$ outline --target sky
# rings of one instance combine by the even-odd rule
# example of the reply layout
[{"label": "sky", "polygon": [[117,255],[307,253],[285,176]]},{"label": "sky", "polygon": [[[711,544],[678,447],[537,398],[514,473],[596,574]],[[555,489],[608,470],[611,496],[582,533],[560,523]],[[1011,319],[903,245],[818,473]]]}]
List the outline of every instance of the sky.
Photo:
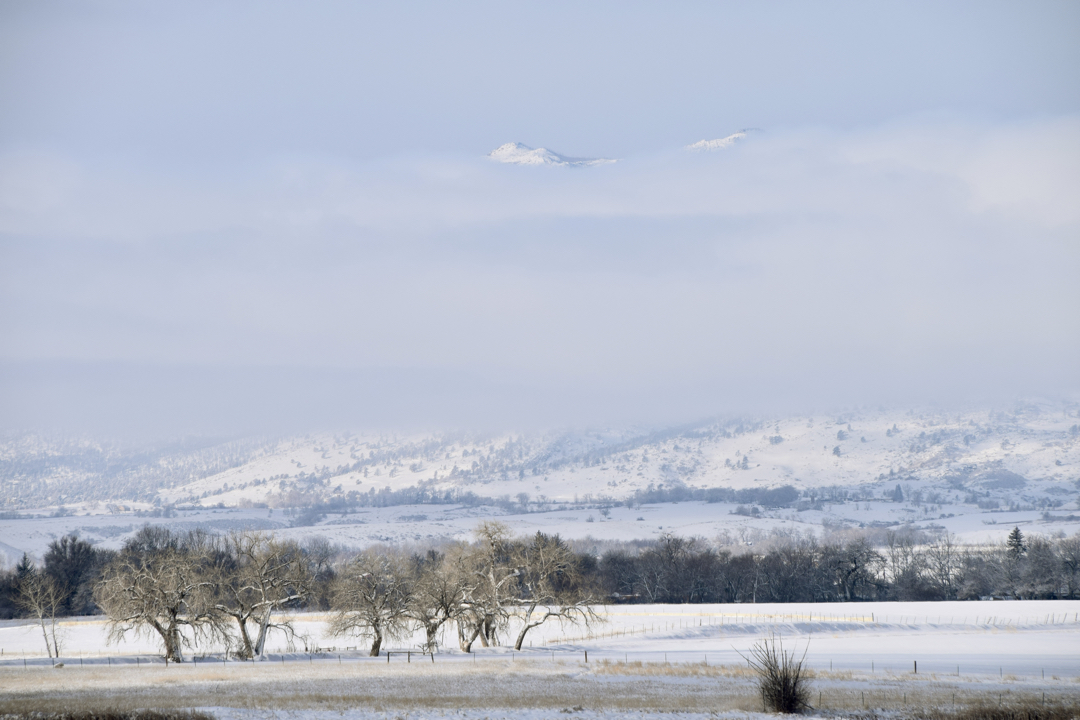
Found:
[{"label": "sky", "polygon": [[[1079,397],[1080,362],[1080,5],[1072,2],[515,3],[45,2],[0,4],[0,428],[134,435],[227,434],[338,427],[513,428],[680,422],[717,414],[803,412],[875,404],[1003,402],[1020,396]],[[486,154],[507,141],[618,162],[588,168],[496,164]],[[746,130],[745,138],[724,150],[695,154],[684,146]]]}]

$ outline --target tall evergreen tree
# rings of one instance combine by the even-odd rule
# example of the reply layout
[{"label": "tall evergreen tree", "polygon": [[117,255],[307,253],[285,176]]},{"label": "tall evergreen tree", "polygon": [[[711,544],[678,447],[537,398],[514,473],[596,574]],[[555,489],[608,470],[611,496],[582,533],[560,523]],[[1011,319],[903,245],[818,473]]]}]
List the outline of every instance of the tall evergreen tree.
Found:
[{"label": "tall evergreen tree", "polygon": [[1016,525],[1010,533],[1006,542],[1008,553],[1015,561],[1023,556],[1026,551],[1024,540],[1024,536]]}]

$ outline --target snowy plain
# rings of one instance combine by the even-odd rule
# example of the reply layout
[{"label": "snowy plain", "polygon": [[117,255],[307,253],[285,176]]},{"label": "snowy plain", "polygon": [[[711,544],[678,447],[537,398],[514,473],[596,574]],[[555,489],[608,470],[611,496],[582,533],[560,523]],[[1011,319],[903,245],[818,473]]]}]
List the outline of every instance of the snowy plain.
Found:
[{"label": "snowy plain", "polygon": [[753,680],[743,659],[755,641],[777,635],[813,669],[814,705],[825,709],[900,708],[979,701],[997,697],[1080,701],[1080,601],[1017,601],[1005,602],[608,606],[602,623],[591,626],[548,624],[531,633],[522,652],[502,645],[462,654],[449,636],[433,658],[419,653],[419,636],[397,638],[379,658],[367,657],[361,639],[327,636],[324,614],[301,614],[293,619],[302,638],[290,648],[281,636],[272,638],[266,659],[250,663],[226,657],[222,647],[197,647],[182,666],[164,666],[157,643],[146,637],[107,646],[105,622],[99,618],[80,618],[62,623],[64,667],[57,669],[43,656],[39,629],[21,620],[0,625],[0,693],[13,702],[88,702],[88,698],[120,705],[207,706],[220,718],[274,717],[307,719],[331,717],[377,718],[410,716],[417,718],[557,717],[568,712],[588,717],[663,717],[697,720],[701,713],[746,717],[757,708]]}]

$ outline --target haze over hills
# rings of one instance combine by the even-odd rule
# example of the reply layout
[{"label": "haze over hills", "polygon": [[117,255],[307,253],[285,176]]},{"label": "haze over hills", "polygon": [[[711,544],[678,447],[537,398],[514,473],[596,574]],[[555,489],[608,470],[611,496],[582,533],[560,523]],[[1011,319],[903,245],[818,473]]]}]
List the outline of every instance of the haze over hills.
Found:
[{"label": "haze over hills", "polygon": [[930,534],[949,532],[968,544],[1002,540],[1013,526],[1043,535],[1080,532],[1080,405],[1072,402],[1024,402],[1005,410],[858,410],[826,415],[715,419],[673,427],[520,434],[326,432],[296,436],[179,443],[135,450],[85,440],[60,441],[30,435],[8,438],[0,448],[0,484],[5,522],[0,523],[0,563],[13,564],[26,551],[40,556],[54,539],[73,532],[105,547],[118,547],[147,521],[212,532],[260,528],[298,539],[319,537],[348,546],[436,542],[470,538],[478,521],[494,518],[507,522],[515,533],[557,532],[599,552],[603,542],[654,538],[666,533],[703,537],[724,547],[807,533],[818,535],[863,528],[880,541],[891,527]]}]

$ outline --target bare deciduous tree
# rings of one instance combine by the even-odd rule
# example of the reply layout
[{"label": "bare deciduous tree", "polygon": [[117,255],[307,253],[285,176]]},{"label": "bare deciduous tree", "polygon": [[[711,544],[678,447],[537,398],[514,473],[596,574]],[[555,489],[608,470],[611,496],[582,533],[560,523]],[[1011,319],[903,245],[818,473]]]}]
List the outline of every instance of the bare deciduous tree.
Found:
[{"label": "bare deciduous tree", "polygon": [[527,633],[547,621],[556,618],[573,623],[581,621],[587,624],[600,620],[594,609],[597,598],[586,584],[586,580],[580,572],[577,555],[557,536],[538,532],[529,543],[520,547],[517,556],[519,563],[517,578],[520,595],[514,608],[523,623],[514,646],[517,651],[521,649]]},{"label": "bare deciduous tree", "polygon": [[960,571],[962,566],[962,560],[960,552],[956,545],[954,536],[946,532],[929,545],[925,551],[926,565],[931,582],[943,599],[948,600],[956,599]]},{"label": "bare deciduous tree", "polygon": [[463,562],[467,551],[460,546],[451,546],[444,554],[433,550],[422,556],[414,556],[412,560],[414,579],[413,583],[414,591],[412,603],[408,609],[409,616],[425,630],[424,652],[434,652],[437,648],[437,637],[440,630],[448,623],[459,619],[467,610],[465,599],[471,588],[472,581]]},{"label": "bare deciduous tree", "polygon": [[332,603],[334,614],[329,627],[332,635],[352,635],[371,639],[370,657],[378,656],[385,639],[403,636],[407,630],[411,619],[408,611],[413,595],[410,574],[404,562],[397,557],[365,551],[352,560],[339,576],[335,584]]},{"label": "bare deciduous tree", "polygon": [[[261,532],[232,533],[222,541],[222,556],[218,563],[217,591],[218,597],[217,608],[237,622],[239,634],[238,656],[246,658],[263,655],[268,632],[272,629],[282,630],[291,638],[294,633],[292,626],[288,621],[273,623],[272,616],[276,612],[307,597],[311,584],[311,576],[305,556],[296,543],[280,541]],[[248,623],[255,623],[258,629],[256,639],[252,641]]]},{"label": "bare deciduous tree", "polygon": [[20,581],[16,601],[17,605],[30,614],[38,623],[42,632],[48,656],[52,658],[59,658],[61,647],[61,640],[57,633],[57,619],[71,591],[48,575],[31,566],[29,570]]},{"label": "bare deciduous tree", "polygon": [[191,629],[193,643],[203,639],[228,641],[228,618],[217,607],[214,601],[215,580],[210,571],[206,537],[193,533],[180,538],[160,528],[143,528],[107,567],[95,590],[95,600],[109,617],[109,642],[122,640],[129,632],[139,636],[157,636],[162,642],[166,659],[176,662],[183,662],[183,646],[190,641],[181,633],[184,627]]},{"label": "bare deciduous tree", "polygon": [[458,617],[459,645],[463,651],[469,652],[474,641],[479,638],[484,647],[497,644],[497,631],[506,627],[509,617],[508,606],[517,590],[515,583],[520,572],[516,564],[515,553],[515,544],[506,525],[493,521],[480,523],[476,530],[477,544],[474,551],[465,558],[468,568],[466,572],[471,576],[471,582],[467,583],[463,610]]}]

